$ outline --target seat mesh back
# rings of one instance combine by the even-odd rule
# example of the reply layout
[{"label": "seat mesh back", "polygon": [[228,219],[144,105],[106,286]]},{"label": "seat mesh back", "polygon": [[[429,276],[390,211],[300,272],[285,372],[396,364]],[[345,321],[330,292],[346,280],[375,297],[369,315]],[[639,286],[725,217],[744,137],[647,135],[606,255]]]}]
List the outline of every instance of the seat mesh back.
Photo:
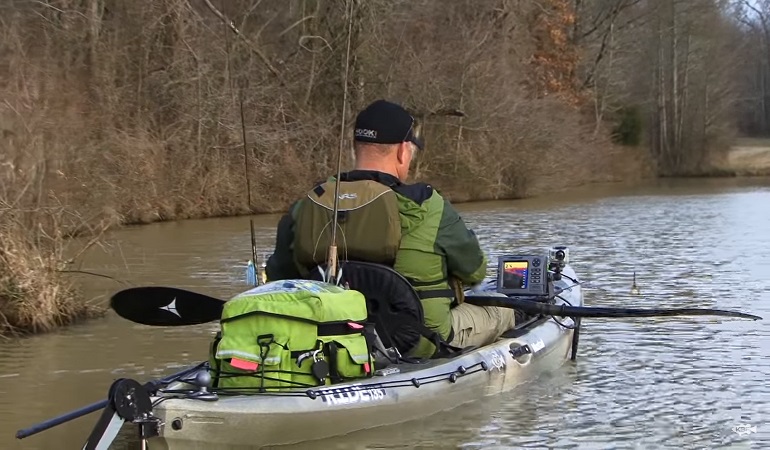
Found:
[{"label": "seat mesh back", "polygon": [[[341,265],[341,279],[343,286],[346,282],[349,287],[362,293],[366,297],[369,322],[375,323],[376,329],[385,346],[397,348],[401,354],[407,354],[419,342],[420,332],[415,328],[414,323],[423,324],[424,319],[422,305],[418,296],[414,289],[404,277],[389,267],[378,264],[356,261],[343,261]],[[320,272],[314,269],[311,273],[311,278],[320,280]]]}]

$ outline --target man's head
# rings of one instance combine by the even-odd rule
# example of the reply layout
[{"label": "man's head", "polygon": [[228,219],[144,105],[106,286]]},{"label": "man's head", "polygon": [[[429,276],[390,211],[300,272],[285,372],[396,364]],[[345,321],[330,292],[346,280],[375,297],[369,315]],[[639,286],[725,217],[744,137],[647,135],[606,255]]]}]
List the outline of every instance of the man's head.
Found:
[{"label": "man's head", "polygon": [[378,100],[372,103],[359,113],[356,119],[354,134],[354,144],[356,155],[356,168],[364,170],[376,170],[394,175],[404,182],[407,178],[410,164],[416,151],[423,148],[423,143],[415,134],[415,120],[404,108],[397,104],[382,100]]}]

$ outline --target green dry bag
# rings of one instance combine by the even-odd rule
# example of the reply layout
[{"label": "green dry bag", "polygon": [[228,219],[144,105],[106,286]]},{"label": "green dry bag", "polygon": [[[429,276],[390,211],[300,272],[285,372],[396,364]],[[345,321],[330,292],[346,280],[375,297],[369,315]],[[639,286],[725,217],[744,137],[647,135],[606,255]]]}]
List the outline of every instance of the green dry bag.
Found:
[{"label": "green dry bag", "polygon": [[299,388],[326,385],[351,379],[370,377],[374,370],[369,338],[374,329],[373,325],[367,323],[367,310],[365,298],[360,292],[317,281],[303,280],[279,280],[256,287],[233,298],[225,304],[221,318],[221,329],[211,347],[210,361],[214,386],[220,388],[232,388],[239,391],[273,391],[288,388]]}]

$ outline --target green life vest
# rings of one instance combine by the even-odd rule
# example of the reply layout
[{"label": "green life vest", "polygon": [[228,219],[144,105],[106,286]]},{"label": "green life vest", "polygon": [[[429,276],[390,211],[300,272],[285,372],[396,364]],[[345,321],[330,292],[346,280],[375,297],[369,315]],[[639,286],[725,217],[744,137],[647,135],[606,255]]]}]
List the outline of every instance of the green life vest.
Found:
[{"label": "green life vest", "polygon": [[[366,261],[390,266],[407,279],[420,296],[426,326],[448,342],[452,337],[450,307],[452,296],[443,251],[435,245],[444,208],[444,200],[435,190],[427,200],[418,203],[374,179],[340,182],[339,220],[337,236],[338,256],[340,261],[349,260]],[[325,263],[333,224],[333,214],[335,179],[331,178],[308,193],[307,197],[300,201],[293,213],[295,222],[293,252],[296,265],[303,277],[308,277],[311,269]],[[422,337],[411,356],[430,357],[438,350],[429,338]]]},{"label": "green life vest", "polygon": [[[307,280],[282,280],[264,284],[237,296],[225,303],[221,318],[221,330],[211,347],[209,359],[215,387],[244,389],[251,393],[254,389],[268,391],[284,388],[326,385],[345,380],[372,376],[374,370],[370,344],[366,338],[372,327],[366,323],[367,315],[366,300],[360,292],[341,288],[331,284]],[[314,364],[329,367],[320,380],[313,368]]]},{"label": "green life vest", "polygon": [[[341,182],[339,190],[337,244],[339,259],[361,260],[392,266],[396,258],[401,239],[401,227],[398,203],[395,192],[383,184],[370,180],[348,182]],[[333,178],[309,192],[297,211],[294,247],[294,256],[301,273],[306,277],[308,268],[325,263],[327,259],[327,251],[331,243],[333,221],[335,182]]]}]

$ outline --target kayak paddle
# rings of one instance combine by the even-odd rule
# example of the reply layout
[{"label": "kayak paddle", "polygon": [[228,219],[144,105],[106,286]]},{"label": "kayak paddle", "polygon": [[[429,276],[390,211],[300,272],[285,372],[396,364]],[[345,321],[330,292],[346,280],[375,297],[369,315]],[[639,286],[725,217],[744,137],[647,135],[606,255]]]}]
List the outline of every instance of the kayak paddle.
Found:
[{"label": "kayak paddle", "polygon": [[111,307],[118,315],[133,322],[147,325],[160,326],[179,326],[200,324],[218,320],[221,316],[224,301],[213,297],[177,288],[148,286],[131,288],[120,291],[112,296],[110,301]]},{"label": "kayak paddle", "polygon": [[[166,287],[138,287],[120,291],[111,298],[111,306],[119,316],[136,323],[157,326],[172,326],[195,325],[217,320],[221,317],[224,300],[182,289]],[[487,296],[465,296],[465,302],[480,306],[494,306],[518,309],[526,313],[568,317],[622,318],[709,315],[761,320],[759,316],[740,312],[714,309],[683,308],[667,309],[646,309],[595,307],[580,307],[548,304],[543,302],[519,298]]]}]

